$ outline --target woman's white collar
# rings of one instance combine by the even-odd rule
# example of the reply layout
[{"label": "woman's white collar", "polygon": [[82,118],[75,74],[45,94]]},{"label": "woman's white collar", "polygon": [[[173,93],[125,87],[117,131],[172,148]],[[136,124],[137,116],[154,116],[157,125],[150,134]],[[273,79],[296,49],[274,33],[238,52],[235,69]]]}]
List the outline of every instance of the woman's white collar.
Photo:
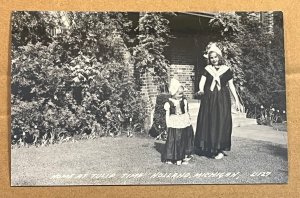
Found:
[{"label": "woman's white collar", "polygon": [[217,70],[216,69],[216,68],[211,65],[209,65],[205,67],[205,69],[213,78],[213,80],[211,84],[210,89],[212,92],[214,89],[216,85],[219,91],[220,90],[221,90],[220,76],[226,72],[229,68],[229,67],[224,65],[222,66]]}]

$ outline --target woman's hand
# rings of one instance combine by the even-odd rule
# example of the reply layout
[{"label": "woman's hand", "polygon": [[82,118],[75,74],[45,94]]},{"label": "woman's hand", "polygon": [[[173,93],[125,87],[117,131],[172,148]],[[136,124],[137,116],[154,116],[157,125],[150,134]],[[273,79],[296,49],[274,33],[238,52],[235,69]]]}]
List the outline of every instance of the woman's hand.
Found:
[{"label": "woman's hand", "polygon": [[195,94],[199,96],[200,96],[204,95],[204,91],[199,91]]},{"label": "woman's hand", "polygon": [[196,99],[202,99],[200,98],[204,95],[204,91],[199,91],[194,94],[194,95]]},{"label": "woman's hand", "polygon": [[243,107],[239,101],[237,99],[236,103],[236,107],[239,112],[243,112]]}]

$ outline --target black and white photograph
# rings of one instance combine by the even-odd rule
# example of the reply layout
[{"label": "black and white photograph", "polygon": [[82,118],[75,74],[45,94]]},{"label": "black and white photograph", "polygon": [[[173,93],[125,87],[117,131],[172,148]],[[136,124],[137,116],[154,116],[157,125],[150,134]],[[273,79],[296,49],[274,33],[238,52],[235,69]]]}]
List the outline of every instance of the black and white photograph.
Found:
[{"label": "black and white photograph", "polygon": [[141,185],[208,184],[288,184],[288,142],[286,100],[283,11],[229,12],[104,12],[52,11],[14,11],[11,15],[11,89],[10,93],[11,107],[11,133],[10,137],[11,151],[11,186],[62,186],[85,185]]}]

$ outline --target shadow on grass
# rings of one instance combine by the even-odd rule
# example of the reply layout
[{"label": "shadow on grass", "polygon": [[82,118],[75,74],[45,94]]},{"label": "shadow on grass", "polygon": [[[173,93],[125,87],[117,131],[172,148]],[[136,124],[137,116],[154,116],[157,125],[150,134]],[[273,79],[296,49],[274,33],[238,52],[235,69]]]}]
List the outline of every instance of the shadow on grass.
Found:
[{"label": "shadow on grass", "polygon": [[287,161],[288,159],[288,155],[287,148],[280,145],[265,144],[267,145],[263,145],[264,149],[265,149],[270,152],[271,155],[273,156],[282,158],[282,160]]},{"label": "shadow on grass", "polygon": [[274,130],[280,131],[287,132],[287,123],[285,122],[283,123],[274,123],[273,126],[272,126]]},{"label": "shadow on grass", "polygon": [[164,161],[163,154],[165,143],[155,142],[154,143],[154,147],[156,150],[157,151],[161,154],[161,161]]}]

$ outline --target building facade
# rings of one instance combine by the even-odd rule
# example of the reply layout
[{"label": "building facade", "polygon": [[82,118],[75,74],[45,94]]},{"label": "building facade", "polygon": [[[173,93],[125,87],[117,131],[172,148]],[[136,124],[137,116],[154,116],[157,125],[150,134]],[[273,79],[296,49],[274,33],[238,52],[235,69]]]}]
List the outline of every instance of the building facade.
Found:
[{"label": "building facade", "polygon": [[[204,68],[207,64],[207,59],[203,56],[207,45],[218,37],[219,32],[215,32],[209,25],[209,21],[215,17],[218,13],[214,12],[209,13],[205,12],[177,12],[175,16],[171,16],[167,15],[166,17],[170,22],[170,27],[171,35],[175,38],[172,38],[169,45],[166,49],[165,54],[166,58],[170,61],[170,67],[168,73],[169,83],[171,78],[175,77],[183,84],[186,90],[185,93],[189,99],[193,99],[195,94],[199,89],[198,85]],[[150,102],[149,107],[152,108],[155,104],[156,97],[160,92],[160,86],[155,79],[155,78],[145,74],[142,92],[145,97]],[[270,34],[273,34],[274,20],[273,12],[254,12],[252,17],[256,17],[261,23],[263,27],[267,29]]]},{"label": "building facade", "polygon": [[[170,22],[170,30],[173,37],[170,41],[170,45],[166,48],[165,55],[170,63],[170,67],[168,69],[168,78],[169,82],[174,77],[180,81],[185,88],[185,94],[189,100],[194,98],[194,93],[198,91],[198,86],[202,72],[208,61],[203,57],[207,44],[215,37],[216,33],[209,28],[209,21],[214,18],[216,13],[201,13],[199,12],[195,13],[189,12],[191,13],[175,13],[175,16],[165,16]],[[143,80],[142,93],[145,98],[148,102],[148,108],[153,109],[156,100],[156,96],[162,91],[161,88],[162,87],[154,77],[146,73],[142,77]]]}]

